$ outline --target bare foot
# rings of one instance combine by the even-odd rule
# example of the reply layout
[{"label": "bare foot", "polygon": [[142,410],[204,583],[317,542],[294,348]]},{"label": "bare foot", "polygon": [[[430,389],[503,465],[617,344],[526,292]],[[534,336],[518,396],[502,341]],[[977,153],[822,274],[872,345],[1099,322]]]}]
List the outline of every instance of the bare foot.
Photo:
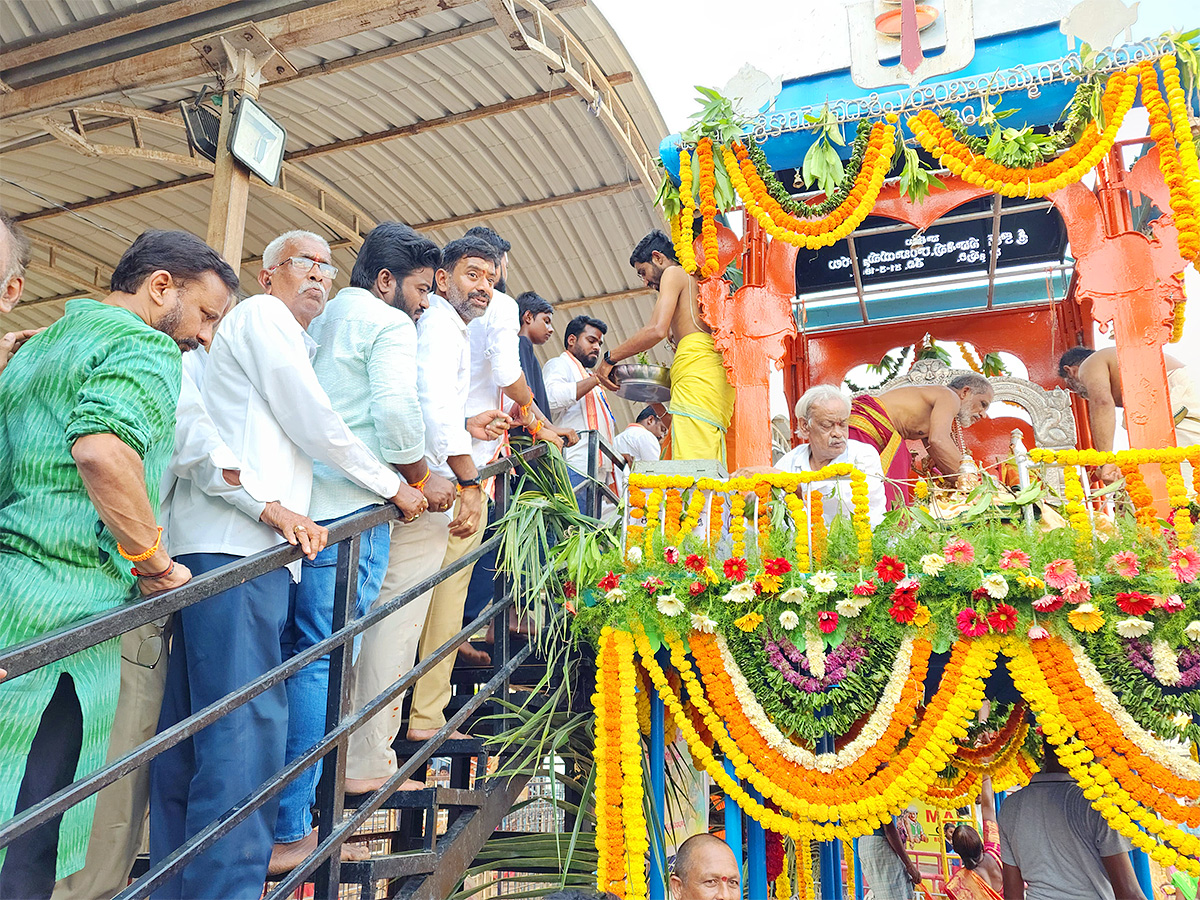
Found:
[{"label": "bare foot", "polygon": [[[268,876],[286,873],[302,863],[316,848],[318,844],[317,832],[314,828],[305,837],[293,842],[285,843],[278,843],[274,845],[268,867]],[[369,858],[370,850],[365,844],[343,843],[341,847],[341,860],[346,861],[361,861]]]},{"label": "bare foot", "polygon": [[[407,731],[406,740],[413,742],[424,742],[434,737],[440,729],[410,729]],[[454,730],[448,737],[449,740],[470,740],[473,736]]]},{"label": "bare foot", "polygon": [[[346,795],[373,793],[381,788],[388,781],[391,776],[383,776],[373,779],[361,779],[345,778],[345,791]],[[425,788],[425,783],[411,779],[407,779],[395,790],[402,791],[410,791],[421,790]]]},{"label": "bare foot", "polygon": [[458,659],[462,660],[466,665],[481,666],[487,666],[491,665],[491,657],[487,652],[479,649],[469,643],[465,643],[458,648]]}]

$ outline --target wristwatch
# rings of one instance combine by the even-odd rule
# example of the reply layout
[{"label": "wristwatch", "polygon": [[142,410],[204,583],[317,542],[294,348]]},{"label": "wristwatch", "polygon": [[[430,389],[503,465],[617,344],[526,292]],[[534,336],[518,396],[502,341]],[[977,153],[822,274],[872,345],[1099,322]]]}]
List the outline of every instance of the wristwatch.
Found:
[{"label": "wristwatch", "polygon": [[610,366],[615,366],[616,362],[611,358],[609,351],[605,351],[603,357],[603,361]]},{"label": "wristwatch", "polygon": [[458,490],[461,491],[471,487],[480,487],[480,479],[476,477],[469,479],[457,479],[458,486]]}]

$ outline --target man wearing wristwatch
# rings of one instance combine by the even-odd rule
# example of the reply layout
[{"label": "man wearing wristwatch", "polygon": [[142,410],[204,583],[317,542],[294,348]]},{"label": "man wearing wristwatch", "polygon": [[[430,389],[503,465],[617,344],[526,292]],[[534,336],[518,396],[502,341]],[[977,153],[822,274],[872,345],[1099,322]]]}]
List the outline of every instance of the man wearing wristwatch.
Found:
[{"label": "man wearing wristwatch", "polygon": [[[471,345],[467,325],[485,314],[499,270],[500,254],[485,239],[467,236],[451,242],[443,248],[441,265],[435,273],[437,293],[429,296],[429,307],[418,320],[418,389],[426,430],[426,461],[433,472],[456,480],[459,492],[453,515],[446,524],[447,538],[441,564],[443,568],[473,551],[482,541],[483,494],[473,453],[473,439],[498,438],[513,420],[499,409],[483,413],[493,420],[489,435],[471,431],[465,412],[471,377]],[[461,630],[466,593],[473,567],[468,565],[434,588],[419,636],[418,657],[425,658]],[[445,724],[444,711],[451,695],[450,678],[457,653],[451,653],[428,671],[414,686],[407,736],[408,740],[425,741]],[[381,775],[395,772],[396,760],[390,752]],[[448,514],[430,513],[445,521]],[[455,731],[451,738],[467,737]]]}]

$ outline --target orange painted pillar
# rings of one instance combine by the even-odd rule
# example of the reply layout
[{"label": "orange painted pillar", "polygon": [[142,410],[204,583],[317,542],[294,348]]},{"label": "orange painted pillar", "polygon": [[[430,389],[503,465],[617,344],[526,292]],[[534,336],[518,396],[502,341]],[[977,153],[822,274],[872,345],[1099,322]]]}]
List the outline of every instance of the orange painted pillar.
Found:
[{"label": "orange painted pillar", "polygon": [[[1111,309],[1130,448],[1155,449],[1175,446],[1175,432],[1163,358],[1164,328],[1153,293],[1127,291],[1111,305]],[[1123,184],[1124,171],[1119,148],[1114,148],[1097,166],[1097,187],[1106,238],[1115,238],[1133,231],[1129,196]],[[1117,269],[1108,273],[1114,284],[1145,284],[1144,267],[1150,256],[1149,249],[1139,242],[1125,245],[1130,252],[1114,254],[1106,259]],[[1142,466],[1142,474],[1161,514],[1166,514],[1169,509],[1165,479],[1158,465]]]}]

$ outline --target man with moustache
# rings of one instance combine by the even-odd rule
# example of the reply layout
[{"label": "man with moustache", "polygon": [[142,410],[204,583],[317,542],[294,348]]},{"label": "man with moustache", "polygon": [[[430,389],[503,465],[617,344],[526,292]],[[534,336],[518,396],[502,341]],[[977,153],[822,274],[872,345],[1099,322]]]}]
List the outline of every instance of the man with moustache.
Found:
[{"label": "man with moustache", "polygon": [[[560,428],[568,428],[576,432],[597,431],[604,442],[611,444],[615,436],[615,419],[609,407],[598,374],[589,371],[598,365],[607,325],[601,320],[581,315],[571,320],[564,331],[564,352],[546,363],[543,369],[543,380],[553,416]],[[582,440],[564,453],[572,486],[577,487],[587,481],[588,461],[588,441]],[[597,465],[597,478],[604,483],[612,482],[612,465],[606,456],[601,455]],[[577,495],[582,510],[585,500]]]},{"label": "man with moustache", "polygon": [[[199,238],[183,232],[148,231],[135,240],[112,271],[111,292],[103,301],[69,300],[63,317],[24,346],[0,377],[0,646],[15,645],[112,609],[137,596],[180,586],[191,578],[188,565],[169,556],[156,521],[159,486],[173,446],[176,401],[180,391],[180,353],[207,341],[238,287],[233,269]],[[115,638],[0,684],[0,820],[7,820],[103,765],[119,690],[119,643]],[[94,796],[0,849],[0,897],[50,898],[56,877],[65,877],[83,866],[95,802]]]},{"label": "man with moustache", "polygon": [[961,429],[972,425],[984,417],[994,395],[993,387],[984,376],[974,373],[965,373],[952,379],[947,386],[934,385],[893,388],[875,397],[863,394],[853,398],[848,433],[850,439],[871,445],[879,453],[883,472],[886,477],[885,491],[889,508],[910,503],[911,456],[904,442],[908,440],[919,440],[924,444],[937,471],[946,476],[957,476],[963,457]]},{"label": "man with moustache", "polygon": [[[408,519],[425,510],[425,498],[376,457],[335,412],[311,365],[315,344],[306,329],[324,307],[335,270],[326,240],[310,232],[292,231],[278,237],[265,247],[259,281],[265,292],[246,299],[227,315],[213,343],[202,387],[203,402],[224,443],[254,470],[257,494],[305,516],[310,507],[314,458],[366,490],[395,504]],[[299,577],[299,562],[264,574],[179,612],[173,637],[160,732],[290,658],[300,640],[297,618],[311,614],[293,602],[292,579]],[[250,700],[151,763],[151,859],[156,864],[266,781],[283,765],[288,732],[287,692],[281,683]],[[278,807],[278,796],[260,806],[219,842],[155,892],[155,897],[258,900],[266,876]],[[277,545],[283,539],[273,528],[195,487],[176,494],[171,515],[177,523],[176,550],[193,571],[207,572]],[[293,537],[307,534],[312,549],[310,526],[292,523]],[[316,550],[324,548],[325,530],[317,525]]]},{"label": "man with moustache", "polygon": [[[429,296],[429,307],[418,320],[418,389],[426,430],[425,459],[433,472],[456,481],[460,492],[448,529],[447,545],[441,564],[443,569],[474,550],[482,540],[483,495],[473,452],[473,439],[487,439],[485,435],[468,431],[466,409],[472,372],[469,324],[486,313],[499,271],[500,255],[490,243],[478,237],[465,236],[447,244],[442,251],[442,262],[435,275],[437,293]],[[434,589],[419,645],[419,657],[426,658],[461,630],[464,606],[473,566],[464,567]],[[413,741],[428,741],[445,723],[444,710],[451,696],[450,677],[458,651],[435,664],[414,686],[407,738]],[[494,410],[495,427],[506,429],[512,420],[507,414]],[[460,739],[467,736],[456,731],[450,737]]]}]

